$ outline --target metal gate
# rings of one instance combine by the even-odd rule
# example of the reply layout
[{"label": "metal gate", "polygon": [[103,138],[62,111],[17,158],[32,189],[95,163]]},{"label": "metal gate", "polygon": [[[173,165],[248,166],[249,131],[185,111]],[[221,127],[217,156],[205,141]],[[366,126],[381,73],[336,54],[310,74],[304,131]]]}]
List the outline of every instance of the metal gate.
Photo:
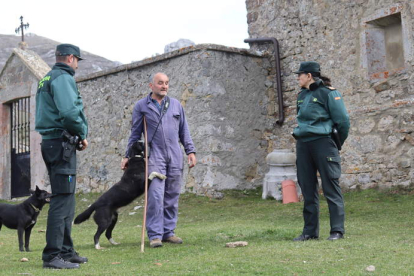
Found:
[{"label": "metal gate", "polygon": [[30,175],[30,97],[19,99],[11,103],[10,107],[11,109],[10,115],[11,119],[11,198],[26,196],[30,194],[29,192],[31,179]]}]

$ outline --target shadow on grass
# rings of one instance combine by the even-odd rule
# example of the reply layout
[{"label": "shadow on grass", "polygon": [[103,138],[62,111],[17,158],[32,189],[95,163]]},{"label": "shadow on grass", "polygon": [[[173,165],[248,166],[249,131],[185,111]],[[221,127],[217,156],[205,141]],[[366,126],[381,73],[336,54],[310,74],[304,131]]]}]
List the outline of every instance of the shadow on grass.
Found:
[{"label": "shadow on grass", "polygon": [[[134,242],[122,242],[116,241],[120,243],[117,245],[113,245],[111,244],[107,241],[100,241],[100,246],[103,247],[103,250],[115,249],[119,249],[128,248],[128,249],[136,247],[137,248],[141,246],[141,245],[140,241]],[[93,242],[89,243],[91,244],[78,244],[80,245],[75,244],[76,249],[87,249],[87,250],[95,248]],[[146,247],[149,246],[149,242],[146,241],[145,245]]]},{"label": "shadow on grass", "polygon": [[236,240],[242,240],[260,242],[265,242],[270,240],[275,241],[291,241],[295,236],[295,230],[289,229],[267,229],[265,230],[262,229],[258,230],[243,230],[235,232],[231,231],[222,231],[214,236],[210,238],[210,241],[215,242],[228,242]]}]

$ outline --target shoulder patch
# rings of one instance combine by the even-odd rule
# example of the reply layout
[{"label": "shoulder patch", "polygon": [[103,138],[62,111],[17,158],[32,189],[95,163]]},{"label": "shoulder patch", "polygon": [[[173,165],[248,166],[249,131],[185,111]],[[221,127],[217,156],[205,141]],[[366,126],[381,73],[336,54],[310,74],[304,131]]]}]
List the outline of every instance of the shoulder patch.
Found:
[{"label": "shoulder patch", "polygon": [[336,90],[337,89],[331,86],[327,86],[328,89],[332,90]]}]

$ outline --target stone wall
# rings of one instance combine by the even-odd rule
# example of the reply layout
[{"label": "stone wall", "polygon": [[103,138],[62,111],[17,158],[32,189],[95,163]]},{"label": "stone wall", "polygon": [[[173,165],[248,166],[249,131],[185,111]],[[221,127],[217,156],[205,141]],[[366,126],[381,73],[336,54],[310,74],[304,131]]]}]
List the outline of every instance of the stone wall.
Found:
[{"label": "stone wall", "polygon": [[[30,161],[31,181],[30,185],[32,189],[37,185],[42,189],[45,185],[47,178],[46,168],[43,162],[40,149],[41,136],[34,130],[35,126],[34,122],[35,116],[35,98],[38,82],[50,69],[47,65],[35,52],[18,49],[14,49],[11,55],[0,73],[0,169],[0,199],[10,199],[11,195],[11,151],[10,102],[23,98],[30,97]],[[12,185],[19,185],[19,183],[15,183]]]},{"label": "stone wall", "polygon": [[[274,137],[268,148],[295,148],[295,143],[290,134],[295,125],[296,106],[295,105],[298,89],[296,77],[292,72],[297,69],[301,61],[313,60],[321,63],[322,73],[332,79],[332,83],[342,94],[350,114],[351,124],[350,135],[342,151],[342,184],[344,188],[405,186],[414,184],[414,70],[413,46],[414,42],[414,1],[369,0],[337,1],[323,0],[246,0],[250,38],[275,37],[280,44],[283,89],[287,119],[284,125],[267,134]],[[377,69],[374,63],[391,60],[388,54],[373,51],[381,50],[381,28],[396,18],[400,20],[401,39],[399,47],[403,49],[404,66],[395,70],[371,71]],[[252,44],[253,49],[271,49],[271,46],[259,46]],[[388,41],[384,47],[390,48]],[[272,81],[270,74],[267,80]]]},{"label": "stone wall", "polygon": [[[130,132],[132,110],[135,103],[149,93],[148,81],[151,74],[161,71],[170,77],[170,95],[180,100],[185,109],[190,128],[197,150],[198,165],[190,171],[185,166],[182,190],[218,197],[222,189],[249,189],[261,185],[267,169],[265,162],[266,155],[275,149],[295,149],[295,142],[290,134],[296,124],[296,99],[299,89],[294,73],[301,61],[314,60],[321,64],[323,73],[333,80],[333,85],[342,93],[351,118],[350,135],[342,151],[343,174],[341,183],[344,188],[404,186],[412,185],[414,177],[414,69],[414,1],[373,0],[335,1],[325,0],[246,0],[250,38],[275,37],[280,45],[285,121],[282,126],[274,125],[278,116],[274,61],[271,45],[251,44],[252,51],[213,45],[201,45],[193,46],[77,79],[84,102],[90,128],[89,137],[90,147],[84,152],[79,152],[78,165],[78,192],[105,191],[121,178],[120,164]],[[28,51],[15,50],[0,76],[0,113],[3,123],[8,121],[8,102],[21,97],[34,97],[37,82],[47,71],[48,67]],[[0,197],[7,198],[10,188],[6,182],[9,176],[8,124],[0,125],[0,157]],[[32,178],[41,186],[47,185],[38,139],[32,128]],[[35,103],[31,100],[32,111]]]},{"label": "stone wall", "polygon": [[170,78],[169,95],[180,100],[185,109],[190,130],[197,149],[198,165],[189,172],[186,165],[184,171],[184,178],[182,190],[191,191],[216,197],[221,189],[247,189],[261,185],[266,168],[265,159],[268,149],[268,141],[274,119],[269,114],[269,105],[274,99],[274,91],[268,88],[270,84],[266,80],[268,73],[269,61],[256,52],[214,45],[198,45],[179,50],[83,78],[77,80],[84,101],[85,111],[89,125],[89,148],[83,152],[79,152],[78,171],[78,190],[85,192],[106,190],[121,178],[120,161],[124,154],[130,133],[132,111],[135,103],[150,92],[148,85],[151,73],[165,72]]}]

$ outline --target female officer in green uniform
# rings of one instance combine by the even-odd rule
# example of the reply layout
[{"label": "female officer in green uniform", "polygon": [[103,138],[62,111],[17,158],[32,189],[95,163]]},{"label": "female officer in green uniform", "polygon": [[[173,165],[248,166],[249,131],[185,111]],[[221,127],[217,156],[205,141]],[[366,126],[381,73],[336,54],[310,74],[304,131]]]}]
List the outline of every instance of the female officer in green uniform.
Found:
[{"label": "female officer in green uniform", "polygon": [[297,72],[299,84],[302,89],[298,96],[297,103],[297,119],[298,125],[294,130],[293,135],[297,141],[297,169],[298,181],[304,197],[304,206],[303,210],[304,222],[303,233],[293,241],[302,241],[319,238],[319,205],[317,171],[319,172],[322,182],[322,189],[328,203],[330,216],[330,235],[328,240],[335,240],[343,238],[344,232],[344,205],[343,198],[339,184],[339,180],[341,173],[341,160],[337,146],[331,137],[333,126],[337,128],[340,138],[341,147],[347,137],[350,125],[348,115],[341,95],[335,88],[331,87],[328,78],[321,76],[319,63],[314,62],[302,62]]}]

